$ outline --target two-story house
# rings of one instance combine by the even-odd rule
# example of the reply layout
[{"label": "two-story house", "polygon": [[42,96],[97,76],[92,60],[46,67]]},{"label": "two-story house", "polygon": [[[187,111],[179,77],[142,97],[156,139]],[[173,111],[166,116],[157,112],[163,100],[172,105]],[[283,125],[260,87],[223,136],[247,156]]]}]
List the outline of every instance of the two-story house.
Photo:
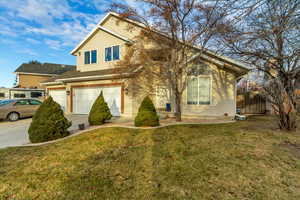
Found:
[{"label": "two-story house", "polygon": [[36,61],[32,61],[30,62],[21,64],[15,71],[16,76],[16,80],[15,87],[11,88],[0,88],[0,100],[4,99],[27,98],[43,98],[45,93],[45,86],[41,85],[41,83],[50,78],[63,74],[64,72],[76,70],[76,66],[72,65],[68,65],[49,63],[40,63]]},{"label": "two-story house", "polygon": [[[113,115],[118,116],[124,115],[129,116],[134,116],[137,112],[141,99],[128,93],[123,83],[127,79],[131,77],[134,71],[127,71],[121,74],[115,73],[114,64],[124,56],[127,48],[133,41],[143,28],[139,23],[128,19],[123,19],[116,13],[111,12],[106,15],[88,35],[72,50],[71,54],[77,57],[76,71],[66,73],[48,80],[43,83],[46,87],[48,92],[62,107],[67,113],[80,114],[88,114],[97,96],[103,91],[104,97],[107,101]],[[239,78],[248,72],[248,69],[241,64],[229,58],[210,52],[206,52],[201,58],[210,70],[210,74],[204,76],[200,75],[192,79],[187,88],[184,94],[182,107],[183,115],[206,116],[223,116],[224,114],[232,116],[236,113],[236,83]],[[156,101],[157,98],[152,98],[157,106],[160,102]]]},{"label": "two-story house", "polygon": [[51,63],[41,63],[34,61],[30,62],[21,64],[15,71],[14,73],[15,73],[17,77],[17,87],[20,88],[27,88],[34,89],[38,88],[43,89],[46,87],[40,84],[50,78],[63,74],[64,72],[76,70],[76,66],[72,65],[57,64]]}]

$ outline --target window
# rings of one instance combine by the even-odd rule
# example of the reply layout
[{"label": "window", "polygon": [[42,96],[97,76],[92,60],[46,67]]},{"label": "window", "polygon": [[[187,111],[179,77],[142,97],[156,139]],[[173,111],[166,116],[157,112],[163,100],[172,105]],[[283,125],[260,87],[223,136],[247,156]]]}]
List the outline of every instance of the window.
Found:
[{"label": "window", "polygon": [[112,51],[111,47],[107,47],[109,48],[105,48],[105,61],[111,61],[112,60],[111,56],[112,54],[111,50]]},{"label": "window", "polygon": [[115,62],[115,60],[119,60],[120,58],[120,47],[119,45],[115,45],[117,46],[109,47],[105,48],[105,60],[106,62],[114,60]]},{"label": "window", "polygon": [[31,92],[31,98],[38,98],[43,96],[42,92]]},{"label": "window", "polygon": [[30,100],[30,105],[40,105],[43,104],[39,101],[35,100]]},{"label": "window", "polygon": [[14,96],[14,98],[25,98],[26,97],[25,94],[21,93],[15,93]]},{"label": "window", "polygon": [[84,64],[93,64],[97,63],[97,50],[91,50],[93,51],[88,51],[84,52]]},{"label": "window", "polygon": [[15,105],[29,105],[29,104],[28,100],[22,100],[18,101]]},{"label": "window", "polygon": [[15,102],[15,100],[1,100],[0,103],[0,107],[3,106],[4,106],[13,102]]},{"label": "window", "polygon": [[84,64],[90,64],[90,51],[87,51],[83,54],[85,55],[84,60]]},{"label": "window", "polygon": [[113,46],[113,60],[119,60],[120,58],[120,56],[119,45],[117,46]]},{"label": "window", "polygon": [[91,53],[91,62],[92,64],[97,63],[97,50],[92,50]]},{"label": "window", "polygon": [[1,98],[5,97],[5,93],[0,93],[0,98],[3,97]]},{"label": "window", "polygon": [[211,102],[211,77],[207,76],[191,76],[188,81],[187,92],[187,104],[192,105],[209,105]]}]

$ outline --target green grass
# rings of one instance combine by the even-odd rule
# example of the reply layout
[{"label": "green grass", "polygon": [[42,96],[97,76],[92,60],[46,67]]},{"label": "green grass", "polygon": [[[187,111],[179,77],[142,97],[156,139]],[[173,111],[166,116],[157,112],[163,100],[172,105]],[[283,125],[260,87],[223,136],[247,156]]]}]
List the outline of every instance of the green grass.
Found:
[{"label": "green grass", "polygon": [[278,145],[285,141],[300,145],[300,132],[294,133],[284,133],[275,129],[270,118],[260,117],[241,122],[219,125],[186,125],[174,126],[152,130],[136,130],[120,128],[108,128],[96,130],[49,145],[37,147],[9,148],[0,151],[0,200],[11,199],[15,200],[26,199],[60,199],[81,200],[92,199],[218,199],[224,200],[229,199],[285,199],[300,199],[300,161],[288,150]]}]

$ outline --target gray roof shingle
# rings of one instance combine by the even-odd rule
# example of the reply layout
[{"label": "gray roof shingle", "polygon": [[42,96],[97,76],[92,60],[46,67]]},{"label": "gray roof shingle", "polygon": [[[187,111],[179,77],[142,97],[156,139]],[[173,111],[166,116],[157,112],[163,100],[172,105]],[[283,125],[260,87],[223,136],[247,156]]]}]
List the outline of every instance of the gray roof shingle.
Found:
[{"label": "gray roof shingle", "polygon": [[55,82],[56,80],[65,79],[75,78],[88,77],[106,75],[116,75],[113,77],[107,78],[110,79],[115,78],[126,77],[131,76],[127,73],[131,74],[135,72],[136,68],[129,69],[127,68],[113,68],[111,69],[107,69],[91,71],[82,72],[78,71],[69,71],[62,74],[58,76],[53,77],[45,81],[44,82],[44,83]]},{"label": "gray roof shingle", "polygon": [[74,65],[68,65],[49,63],[24,63],[18,67],[15,71],[15,72],[20,73],[32,73],[43,74],[58,75],[62,74],[68,71],[72,71],[76,70],[76,66]]}]

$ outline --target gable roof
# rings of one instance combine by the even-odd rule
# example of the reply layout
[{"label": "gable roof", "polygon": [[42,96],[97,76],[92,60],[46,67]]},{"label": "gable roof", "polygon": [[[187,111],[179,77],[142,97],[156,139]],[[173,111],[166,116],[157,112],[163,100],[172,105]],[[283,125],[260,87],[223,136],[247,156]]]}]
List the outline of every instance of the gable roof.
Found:
[{"label": "gable roof", "polygon": [[[88,40],[95,34],[97,30],[101,30],[110,34],[118,38],[130,43],[133,42],[130,39],[120,35],[120,34],[117,33],[107,29],[102,26],[102,25],[110,16],[114,16],[120,18],[119,14],[112,12],[108,12],[105,16],[87,36],[69,53],[72,55],[80,48],[81,48],[84,43]],[[128,19],[128,21],[132,22],[132,23],[136,24],[139,22],[135,22],[133,21]],[[141,26],[140,24],[139,26]]]},{"label": "gable roof", "polygon": [[195,56],[190,59],[191,60],[195,59],[199,57],[200,57],[205,60],[211,62],[220,67],[225,68],[226,68],[231,71],[235,72],[236,75],[241,76],[242,76],[246,74],[251,70],[248,68],[243,64],[235,60],[218,54],[208,50],[206,50],[201,53],[195,55]]},{"label": "gable roof", "polygon": [[95,29],[94,29],[87,35],[85,39],[84,39],[71,51],[71,55],[75,55],[73,54],[80,48],[81,48],[84,43],[88,40],[95,34],[97,30],[101,30],[118,38],[125,41],[126,42],[130,43],[133,42],[129,39],[123,36],[122,36],[119,34],[107,29],[104,27],[100,25],[97,25]]},{"label": "gable roof", "polygon": [[68,65],[49,63],[24,63],[18,67],[15,71],[15,73],[20,74],[31,74],[50,75],[59,75],[63,73],[68,71],[72,71],[76,70],[76,66],[72,65]]}]

